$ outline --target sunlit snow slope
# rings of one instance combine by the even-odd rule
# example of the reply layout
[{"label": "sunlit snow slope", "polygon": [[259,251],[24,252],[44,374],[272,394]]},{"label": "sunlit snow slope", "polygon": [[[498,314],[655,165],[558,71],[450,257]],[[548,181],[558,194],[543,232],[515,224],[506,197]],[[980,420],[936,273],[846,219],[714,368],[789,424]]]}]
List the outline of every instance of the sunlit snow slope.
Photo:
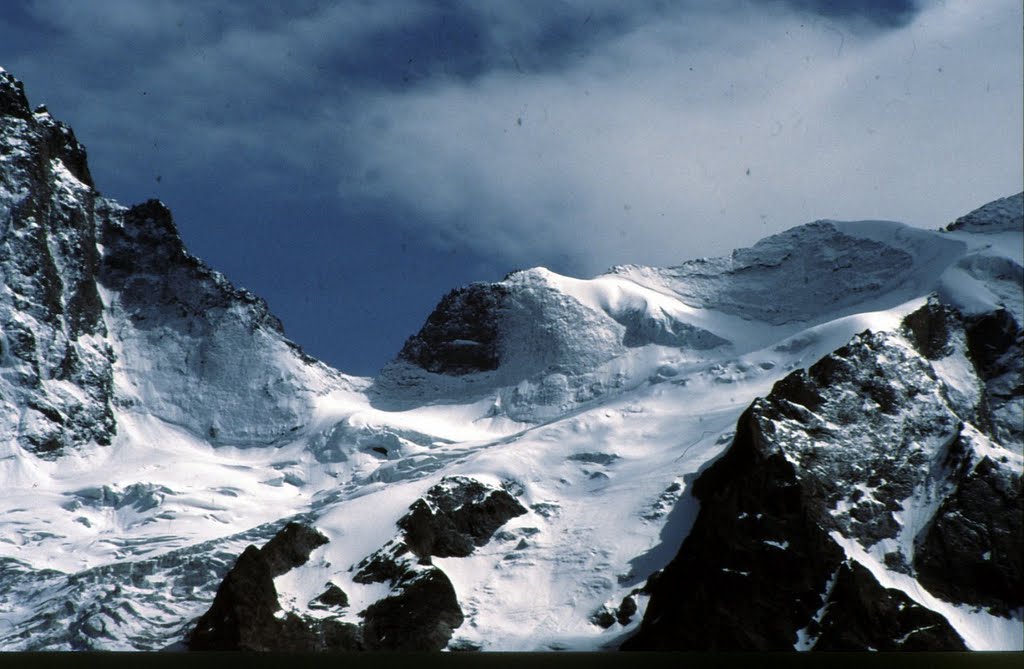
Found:
[{"label": "sunlit snow slope", "polygon": [[[0,70],[0,263],[4,279],[0,317],[0,650],[157,649],[183,645],[246,545],[264,546],[291,519],[307,524],[327,538],[304,563],[273,578],[278,605],[302,619],[364,624],[366,608],[408,588],[399,580],[361,576],[371,557],[412,538],[397,525],[418,499],[437,514],[432,495],[467,479],[512,496],[525,511],[482,533],[467,556],[437,552],[394,557],[414,582],[428,572],[450,582],[462,614],[447,647],[513,650],[616,648],[639,629],[648,601],[647,579],[675,558],[701,507],[690,490],[702,472],[731,445],[740,414],[792,371],[808,367],[864,331],[893,332],[932,296],[968,315],[1002,309],[1023,323],[1021,196],[967,217],[950,231],[923,231],[893,222],[812,222],[722,258],[694,260],[669,269],[627,266],[584,281],[537,268],[453,291],[376,380],[346,376],[301,353],[261,301],[186,253],[164,205],[153,201],[128,209],[98,195],[84,166],[84,148],[44,111],[30,112],[17,82]],[[1022,648],[1021,614],[945,604],[910,575],[888,567],[873,548],[841,537],[846,554],[875,573],[880,582],[941,613],[973,649]],[[937,378],[936,392],[954,395],[973,411],[983,383],[962,356],[921,363]],[[1021,467],[1020,402],[1012,390],[997,423],[1009,431],[999,443],[990,430],[975,440]],[[317,603],[331,583],[346,593],[347,606]]]}]

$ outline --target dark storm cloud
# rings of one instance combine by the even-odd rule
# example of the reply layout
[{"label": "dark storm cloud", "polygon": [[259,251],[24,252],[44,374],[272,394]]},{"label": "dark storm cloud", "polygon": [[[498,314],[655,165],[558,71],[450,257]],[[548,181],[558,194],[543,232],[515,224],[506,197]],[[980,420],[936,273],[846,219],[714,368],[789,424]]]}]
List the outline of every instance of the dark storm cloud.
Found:
[{"label": "dark storm cloud", "polygon": [[[497,249],[515,264],[545,263],[590,274],[620,262],[671,264],[700,253],[722,253],[766,234],[817,218],[895,218],[935,228],[960,212],[1020,187],[1020,6],[1011,1],[997,3],[948,2],[932,6],[903,28],[878,31],[781,10],[782,4],[731,3],[729,13],[689,8],[666,11],[605,41],[565,67],[525,75],[516,68],[496,69],[472,81],[370,97],[351,124],[364,146],[350,155],[341,192],[404,201],[420,212],[419,220],[476,249]],[[517,26],[511,14],[501,25]]]},{"label": "dark storm cloud", "polygon": [[909,24],[919,10],[919,3],[912,0],[774,0],[783,3],[795,9],[812,13],[825,17],[847,21],[862,21],[882,28],[897,28]]},{"label": "dark storm cloud", "polygon": [[717,3],[607,0],[262,2],[24,0],[7,5],[0,27],[0,64],[25,81],[30,99],[72,124],[87,146],[99,189],[129,204],[156,195],[171,204],[190,248],[234,279],[268,298],[297,340],[346,369],[367,372],[393,354],[443,292],[460,282],[498,278],[513,266],[547,264],[557,271],[587,273],[621,262],[670,263],[752,242],[764,234],[819,217],[893,217],[928,226],[1020,186],[1020,4],[1015,2],[828,2],[824,0],[724,0]]}]

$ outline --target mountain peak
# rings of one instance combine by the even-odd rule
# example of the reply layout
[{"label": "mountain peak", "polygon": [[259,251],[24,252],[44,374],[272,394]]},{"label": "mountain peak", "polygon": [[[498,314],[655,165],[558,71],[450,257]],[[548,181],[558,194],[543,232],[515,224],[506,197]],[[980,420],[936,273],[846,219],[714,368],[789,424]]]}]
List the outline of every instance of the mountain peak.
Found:
[{"label": "mountain peak", "polygon": [[287,339],[265,303],[188,253],[166,204],[153,199],[129,208],[100,196],[91,185],[83,147],[42,107],[30,112],[21,84],[0,69],[0,573],[0,647],[8,650],[158,650],[246,636],[281,649],[593,650],[614,648],[641,629],[633,647],[1024,649],[1021,609],[1021,497],[1024,317],[1020,225],[992,235],[973,233],[1019,219],[1020,195],[969,214],[963,230],[941,233],[884,221],[812,222],[724,256],[663,268],[629,266],[586,280],[536,268],[451,291],[377,380],[350,378],[310,358]]},{"label": "mountain peak", "polygon": [[11,116],[27,120],[31,118],[31,112],[27,98],[24,91],[23,83],[5,70],[0,69],[0,116]]},{"label": "mountain peak", "polygon": [[1020,231],[1024,230],[1024,192],[990,202],[966,214],[947,226],[948,231],[961,230],[980,232]]},{"label": "mountain peak", "polygon": [[85,147],[77,139],[69,126],[53,118],[44,105],[37,107],[35,111],[31,110],[21,81],[6,71],[0,71],[0,117],[18,119],[21,123],[5,124],[4,135],[0,142],[20,146],[24,143],[32,144],[43,160],[58,159],[71,175],[87,187],[94,188],[94,183],[88,167]]}]

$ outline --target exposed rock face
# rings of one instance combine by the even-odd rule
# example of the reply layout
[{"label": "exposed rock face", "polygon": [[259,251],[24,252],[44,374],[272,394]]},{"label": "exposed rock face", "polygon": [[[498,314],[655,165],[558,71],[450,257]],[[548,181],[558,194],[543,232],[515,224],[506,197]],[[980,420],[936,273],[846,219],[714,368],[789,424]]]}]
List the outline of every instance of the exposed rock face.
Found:
[{"label": "exposed rock face", "polygon": [[470,555],[475,547],[485,545],[497,529],[512,518],[527,513],[526,509],[507,491],[487,486],[473,479],[457,476],[444,478],[441,483],[431,488],[423,499],[418,500],[410,507],[410,511],[398,521],[398,525],[405,533],[405,542],[413,553],[422,558],[433,557],[464,557]]},{"label": "exposed rock face", "polygon": [[1000,467],[986,456],[959,481],[955,491],[943,501],[926,532],[919,536],[914,557],[914,565],[920,582],[930,591],[947,600],[985,607],[1002,615],[1009,615],[1024,602],[1024,552],[1021,547],[1024,534],[1024,502],[1020,473]]},{"label": "exposed rock face", "polygon": [[402,401],[428,395],[436,397],[462,396],[528,382],[545,388],[539,393],[531,393],[529,398],[507,397],[502,408],[515,416],[520,406],[527,414],[539,405],[571,402],[585,375],[625,350],[622,340],[626,329],[604,312],[596,312],[549,284],[547,271],[531,270],[512,274],[500,283],[474,285],[452,292],[442,300],[419,333],[408,340],[397,359],[386,366],[376,380],[374,389],[383,398]]},{"label": "exposed rock face", "polygon": [[917,489],[933,480],[932,469],[939,470],[952,449],[957,449],[963,422],[947,404],[943,386],[937,380],[929,364],[892,335],[864,333],[808,369],[796,371],[778,383],[764,403],[754,402],[761,430],[795,467],[809,498],[815,499],[816,519],[827,530],[837,529],[868,547],[885,538],[896,538],[902,527],[894,515]]},{"label": "exposed rock face", "polygon": [[847,561],[840,566],[823,608],[824,616],[811,632],[817,639],[813,649],[823,651],[849,651],[871,649],[881,651],[967,650],[964,643],[942,616],[915,603],[899,590],[882,588],[867,569],[855,561]]},{"label": "exposed rock face", "polygon": [[296,523],[290,523],[260,550],[251,545],[246,549],[223,581],[209,611],[200,618],[188,641],[189,650],[231,650],[293,652],[334,650],[358,650],[362,648],[361,634],[357,626],[333,620],[316,620],[306,619],[290,612],[281,617],[276,616],[281,609],[274,584],[274,578],[307,561],[312,550],[328,541],[326,537],[310,527]]},{"label": "exposed rock face", "polygon": [[431,564],[431,557],[464,557],[488,542],[498,528],[514,517],[528,512],[507,490],[488,486],[468,476],[445,477],[411,505],[409,511],[396,522],[403,534],[359,563],[354,580],[361,583],[387,582],[392,586],[391,594],[364,610],[364,638],[368,648],[394,650],[438,650],[444,648],[464,619],[453,587],[444,572]]},{"label": "exposed rock face", "polygon": [[478,283],[449,292],[430,315],[420,332],[409,338],[398,355],[399,359],[412,363],[430,372],[453,375],[492,370],[498,368],[498,328],[500,313],[509,291],[503,285]]},{"label": "exposed rock face", "polygon": [[797,639],[796,630],[804,626],[820,605],[819,595],[844,556],[818,522],[816,508],[783,452],[764,437],[757,403],[741,417],[732,447],[694,483],[694,494],[701,502],[701,512],[676,558],[649,587],[653,591],[640,632],[623,645],[624,650],[792,650]]},{"label": "exposed rock face", "polygon": [[311,552],[319,546],[328,543],[328,539],[316,530],[308,526],[297,523],[290,522],[264,546],[260,552],[273,576],[278,576],[306,563]]},{"label": "exposed rock face", "polygon": [[455,630],[465,620],[454,589],[445,572],[430,564],[429,558],[416,560],[403,541],[392,541],[358,564],[359,570],[352,580],[361,583],[388,583],[391,589],[388,595],[372,604],[359,614],[364,618],[363,633],[367,648],[373,650],[395,650],[422,651],[441,650],[447,645]]},{"label": "exposed rock face", "polygon": [[393,593],[369,606],[363,613],[364,619],[363,635],[367,650],[426,651],[443,649],[451,638],[454,629],[460,626],[464,619],[454,588],[446,575],[436,567],[409,571],[396,583]]},{"label": "exposed rock face", "polygon": [[[284,339],[280,321],[270,313],[265,302],[248,291],[239,289],[186,251],[168,209],[159,201],[151,200],[127,210],[114,212],[102,228],[103,257],[99,281],[109,293],[114,336],[120,343],[119,367],[124,373],[124,384],[117,390],[127,404],[140,403],[161,418],[189,428],[199,436],[218,444],[253,445],[268,443],[302,423],[310,401],[302,377],[317,373],[317,364]],[[289,368],[280,363],[294,356],[296,364]]]},{"label": "exposed rock face", "polygon": [[87,444],[109,445],[117,431],[115,409],[141,406],[155,416],[186,428],[215,444],[253,445],[270,443],[303,423],[311,407],[310,387],[320,386],[337,374],[312,360],[284,338],[281,325],[260,298],[236,287],[186,251],[167,207],[154,199],[129,209],[102,197],[93,187],[84,149],[67,126],[55,120],[42,108],[30,112],[20,81],[0,70],[0,278],[6,289],[0,293],[0,421],[4,433],[14,434],[21,448],[49,460]]},{"label": "exposed rock face", "polygon": [[23,448],[49,460],[86,443],[109,444],[116,431],[112,408],[112,351],[108,343],[96,281],[100,263],[95,220],[104,218],[106,207],[93,188],[85,161],[85,150],[68,127],[54,120],[45,110],[30,112],[21,84],[5,72],[0,72],[0,277],[6,289],[0,293],[0,423],[9,426]]},{"label": "exposed rock face", "polygon": [[999,443],[1018,446],[1024,445],[1024,330],[1008,310],[1002,309],[966,320],[967,353],[984,385],[982,398],[977,408],[977,425]]},{"label": "exposed rock face", "polygon": [[280,608],[271,570],[258,548],[250,545],[242,554],[225,578],[209,611],[199,621],[189,640],[191,650],[267,650],[266,642],[281,637],[280,623],[273,616]]},{"label": "exposed rock face", "polygon": [[[308,526],[290,522],[261,549],[249,546],[225,578],[209,611],[200,618],[188,642],[191,650],[265,650],[269,651],[378,650],[426,651],[443,649],[464,619],[452,583],[442,570],[430,564],[430,556],[467,556],[475,546],[484,545],[504,522],[527,511],[506,491],[464,476],[446,477],[414,503],[398,523],[402,535],[362,561],[353,580],[359,583],[388,583],[391,592],[360,612],[361,626],[326,618],[315,619],[289,612],[282,614],[272,579],[306,563],[311,552],[328,539]],[[339,610],[349,605],[346,593],[331,583],[310,605],[310,609]]]},{"label": "exposed rock face", "polygon": [[[648,586],[653,593],[640,632],[622,647],[628,649],[792,649],[800,644],[817,649],[958,649],[964,643],[940,615],[915,604],[900,592],[883,588],[870,572],[847,558],[835,535],[856,541],[867,551],[886,545],[885,568],[915,577],[933,593],[950,601],[988,607],[993,613],[1006,615],[1024,605],[1021,578],[1022,531],[1020,474],[984,455],[994,447],[967,422],[982,415],[988,391],[978,392],[998,359],[1004,364],[1018,334],[1001,313],[973,320],[934,302],[907,317],[905,335],[864,333],[805,371],[798,370],[777,383],[767,398],[756,400],[740,419],[732,447],[697,479],[692,490],[701,503],[700,513],[674,561]],[[990,323],[983,355],[971,343],[971,329]],[[942,370],[972,368],[978,381],[968,388],[961,372],[947,383]],[[1018,401],[1022,392],[1014,388],[1004,394],[1006,404]]]},{"label": "exposed rock face", "polygon": [[340,609],[348,606],[349,602],[347,594],[334,583],[328,584],[324,592],[322,593],[310,603],[310,608],[318,608],[325,609],[336,608]]},{"label": "exposed rock face", "polygon": [[930,300],[926,305],[907,316],[903,322],[903,329],[908,338],[916,349],[929,360],[934,360],[944,358],[953,353],[951,323],[958,322],[959,316],[955,310],[934,300]]}]

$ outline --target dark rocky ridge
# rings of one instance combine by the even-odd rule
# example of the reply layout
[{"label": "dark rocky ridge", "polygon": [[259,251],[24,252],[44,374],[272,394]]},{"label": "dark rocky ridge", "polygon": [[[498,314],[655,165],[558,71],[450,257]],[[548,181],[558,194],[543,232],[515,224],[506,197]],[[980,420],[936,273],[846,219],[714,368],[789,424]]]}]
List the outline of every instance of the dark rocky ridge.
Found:
[{"label": "dark rocky ridge", "polygon": [[354,580],[362,583],[389,582],[393,589],[389,596],[373,604],[364,611],[364,637],[367,648],[393,650],[439,650],[447,645],[454,631],[464,620],[454,589],[444,572],[432,564],[431,557],[464,557],[470,555],[475,547],[485,545],[499,528],[512,518],[528,512],[507,490],[489,486],[469,477],[446,476],[411,505],[408,512],[396,522],[402,535],[360,562]]},{"label": "dark rocky ridge", "polygon": [[235,303],[248,305],[254,327],[262,327],[283,335],[283,325],[269,310],[264,300],[245,290],[234,287],[221,275],[187,252],[168,208],[158,200],[150,200],[126,210],[118,221],[103,227],[102,240],[104,255],[100,279],[103,285],[119,291],[122,302],[135,324],[145,328],[145,322],[157,318],[171,306],[184,316],[199,317],[212,310],[223,311]]},{"label": "dark rocky ridge", "polygon": [[443,571],[434,566],[423,569],[407,569],[394,584],[392,594],[372,604],[363,612],[363,638],[368,650],[410,651],[435,651],[443,649],[448,643],[455,629],[462,625],[464,618],[453,586]]},{"label": "dark rocky ridge", "polygon": [[[759,415],[760,404],[755,403],[740,419],[731,449],[695,481],[693,493],[701,502],[701,510],[678,555],[648,587],[652,594],[639,632],[621,647],[625,650],[792,650],[797,640],[796,631],[806,625],[820,605],[819,596],[844,556],[818,522],[809,493],[800,485],[793,465],[765,439]],[[787,543],[786,550],[765,542]]]},{"label": "dark rocky ridge", "polygon": [[945,228],[950,231],[965,230],[984,233],[991,232],[999,232],[1005,230],[1020,230],[1024,225],[1024,192],[990,202],[960,217]]},{"label": "dark rocky ridge", "polygon": [[872,574],[856,561],[848,560],[839,567],[832,587],[823,606],[824,614],[820,622],[812,623],[807,633],[816,638],[814,651],[855,651],[868,649],[886,651],[966,650],[963,641],[942,616],[915,603],[901,591],[882,588]]},{"label": "dark rocky ridge", "polygon": [[474,547],[485,545],[497,529],[514,517],[527,513],[526,509],[507,491],[490,487],[468,477],[444,477],[441,483],[431,488],[424,498],[416,501],[398,522],[398,526],[403,530],[406,544],[414,554],[421,558],[438,557],[465,557],[472,554]]},{"label": "dark rocky ridge", "polygon": [[[702,507],[674,562],[647,585],[652,594],[640,631],[622,646],[626,649],[793,649],[804,629],[815,649],[958,649],[964,643],[941,616],[912,603],[902,593],[882,588],[868,570],[851,563],[829,534],[836,531],[868,548],[883,539],[894,539],[913,529],[911,554],[898,550],[885,555],[886,568],[914,575],[933,593],[950,601],[982,606],[1004,616],[1024,605],[1021,576],[1021,475],[977,453],[964,425],[982,414],[978,406],[950,396],[928,361],[958,355],[973,361],[979,380],[991,376],[991,360],[1005,360],[1018,344],[1013,328],[1003,324],[994,329],[1008,336],[984,336],[986,356],[966,350],[978,322],[1005,322],[1003,314],[967,320],[954,310],[932,302],[905,319],[904,331],[921,356],[905,349],[892,335],[864,333],[805,371],[798,370],[777,383],[767,398],[756,400],[740,419],[732,447],[699,477],[692,488]],[[936,490],[944,499],[930,523],[905,530],[897,515],[910,498]],[[1022,393],[1014,389],[1006,401],[1018,401]]]},{"label": "dark rocky ridge", "polygon": [[986,456],[959,480],[956,488],[942,503],[926,531],[918,536],[914,559],[914,566],[920,583],[931,592],[945,600],[985,607],[1000,615],[1009,616],[1024,603],[1024,503],[1021,474],[1000,467]]},{"label": "dark rocky ridge", "polygon": [[315,620],[301,617],[290,612],[279,618],[275,615],[281,609],[272,579],[306,562],[312,550],[329,540],[313,528],[297,523],[289,523],[261,549],[251,545],[244,551],[223,581],[209,610],[198,621],[188,640],[188,649],[195,651],[221,650],[290,652],[362,650],[361,630],[354,625],[330,619]]}]

